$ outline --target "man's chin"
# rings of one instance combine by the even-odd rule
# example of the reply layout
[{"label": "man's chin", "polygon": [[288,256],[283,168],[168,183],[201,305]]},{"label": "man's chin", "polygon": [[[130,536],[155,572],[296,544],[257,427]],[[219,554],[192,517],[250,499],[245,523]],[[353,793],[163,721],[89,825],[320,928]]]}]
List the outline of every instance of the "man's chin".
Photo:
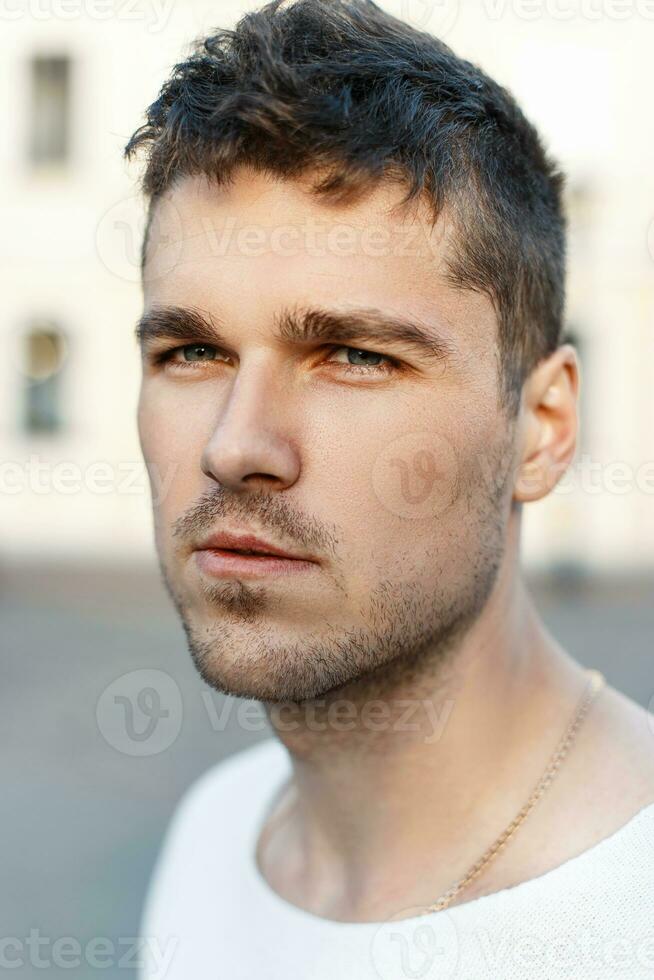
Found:
[{"label": "man's chin", "polygon": [[243,660],[227,662],[224,657],[194,643],[189,643],[191,657],[198,672],[207,685],[225,695],[260,701],[273,705],[311,701],[325,697],[340,690],[354,679],[351,675],[338,676],[334,669],[329,674],[311,669],[311,664],[306,662],[289,662],[288,654],[280,659],[279,655],[271,654],[267,659],[244,655]]},{"label": "man's chin", "polygon": [[339,642],[331,637],[331,642],[287,641],[268,633],[264,636],[243,635],[242,628],[232,630],[223,625],[219,637],[207,638],[207,632],[192,630],[186,622],[184,626],[192,659],[197,670],[207,685],[223,694],[278,705],[292,703],[301,704],[318,700],[324,705],[343,698],[354,701],[384,697],[427,663],[429,645],[407,648],[384,646],[377,638],[371,637],[362,643],[361,633],[357,633],[357,642],[345,631]]}]

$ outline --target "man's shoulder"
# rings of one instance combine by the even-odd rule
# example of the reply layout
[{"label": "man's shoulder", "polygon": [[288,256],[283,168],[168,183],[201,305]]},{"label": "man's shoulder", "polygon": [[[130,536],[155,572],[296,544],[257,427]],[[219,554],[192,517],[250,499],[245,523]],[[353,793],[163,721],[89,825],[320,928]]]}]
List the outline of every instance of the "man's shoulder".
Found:
[{"label": "man's shoulder", "polygon": [[213,765],[193,781],[183,794],[177,804],[168,827],[167,840],[179,838],[181,834],[200,833],[204,824],[215,824],[217,812],[222,820],[237,819],[243,808],[251,809],[257,798],[266,791],[267,784],[280,778],[289,766],[287,751],[277,738],[271,737],[246,748],[238,750]]},{"label": "man's shoulder", "polygon": [[276,737],[271,737],[236,751],[215,763],[206,770],[191,783],[181,798],[178,808],[189,811],[208,802],[213,798],[222,795],[228,785],[231,791],[238,785],[246,786],[258,784],[259,779],[281,768],[286,764],[288,757],[286,750]]},{"label": "man's shoulder", "polygon": [[231,895],[251,859],[252,845],[250,838],[256,828],[260,812],[291,765],[283,745],[275,738],[268,738],[218,761],[193,781],[180,798],[169,821],[150,880],[141,925],[143,936],[177,935],[194,928],[193,919],[199,914],[198,906],[203,908],[221,901],[219,883],[224,883],[223,895]]}]

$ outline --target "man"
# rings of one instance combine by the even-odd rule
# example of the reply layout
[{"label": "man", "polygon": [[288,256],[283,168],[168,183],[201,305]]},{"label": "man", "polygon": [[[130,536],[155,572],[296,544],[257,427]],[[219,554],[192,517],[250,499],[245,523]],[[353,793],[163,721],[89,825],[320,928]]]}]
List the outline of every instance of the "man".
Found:
[{"label": "man", "polygon": [[[654,973],[654,753],[648,714],[580,667],[544,627],[522,578],[519,550],[522,507],[551,493],[576,452],[579,368],[573,346],[562,342],[564,259],[563,178],[508,92],[434,38],[408,27],[365,0],[278,0],[207,40],[173,72],[126,151],[146,155],[144,186],[151,213],[143,251],[144,313],[138,328],[144,366],[138,426],[148,470],[172,480],[155,513],[157,547],[166,584],[180,614],[197,669],[212,688],[264,703],[276,736],[209,770],[188,793],[177,811],[151,887],[143,928],[149,943],[176,944],[165,976],[337,980],[383,977],[646,977]],[[144,975],[164,975],[153,963]]]}]

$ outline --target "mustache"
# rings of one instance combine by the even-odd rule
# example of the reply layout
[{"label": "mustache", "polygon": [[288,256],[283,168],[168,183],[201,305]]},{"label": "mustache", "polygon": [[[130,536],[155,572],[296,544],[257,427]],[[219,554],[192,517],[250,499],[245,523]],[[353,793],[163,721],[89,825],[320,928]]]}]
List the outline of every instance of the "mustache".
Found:
[{"label": "mustache", "polygon": [[246,495],[235,495],[220,485],[206,490],[193,505],[172,523],[172,537],[183,542],[192,542],[204,537],[229,520],[255,526],[258,533],[294,543],[306,549],[332,557],[336,555],[339,537],[335,528],[328,528],[297,508],[290,509],[287,500],[282,500],[279,494],[271,494],[264,491],[248,491]]}]

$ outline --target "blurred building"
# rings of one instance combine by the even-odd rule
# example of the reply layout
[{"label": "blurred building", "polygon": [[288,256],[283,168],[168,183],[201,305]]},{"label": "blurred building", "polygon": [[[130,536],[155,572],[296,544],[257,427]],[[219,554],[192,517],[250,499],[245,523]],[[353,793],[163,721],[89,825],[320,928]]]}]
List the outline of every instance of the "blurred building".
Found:
[{"label": "blurred building", "polygon": [[[152,556],[150,502],[134,424],[140,365],[132,331],[140,311],[139,252],[143,215],[132,172],[122,161],[122,148],[169,71],[195,37],[216,26],[227,26],[254,3],[180,0],[4,0],[0,41],[4,133],[0,188],[4,233],[0,335],[5,355],[0,362],[0,560],[47,558],[133,563]],[[553,495],[525,508],[524,557],[529,567],[569,566],[592,571],[649,568],[654,564],[654,458],[651,435],[654,421],[654,135],[650,106],[654,69],[651,51],[654,23],[644,3],[536,2],[532,0],[386,0],[383,6],[437,35],[512,90],[569,175],[570,253],[568,336],[577,344],[582,362],[581,439],[576,462]]]}]

